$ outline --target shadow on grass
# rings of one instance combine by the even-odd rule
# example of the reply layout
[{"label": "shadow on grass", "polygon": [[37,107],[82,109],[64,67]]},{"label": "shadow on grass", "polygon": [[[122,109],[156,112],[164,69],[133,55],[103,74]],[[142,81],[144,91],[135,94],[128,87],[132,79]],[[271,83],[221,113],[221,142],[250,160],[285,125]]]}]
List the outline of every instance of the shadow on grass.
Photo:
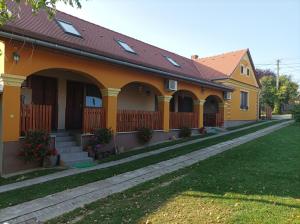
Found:
[{"label": "shadow on grass", "polygon": [[[121,193],[113,195],[86,206],[84,209],[78,209],[57,219],[53,220],[48,223],[65,223],[81,216],[77,223],[139,223],[148,216],[159,210],[171,201],[176,203],[176,197],[182,197],[199,198],[199,200],[216,200],[222,204],[226,204],[230,201],[242,201],[250,204],[255,208],[259,209],[260,204],[264,204],[268,209],[272,209],[269,205],[294,209],[300,209],[300,140],[300,126],[293,123],[293,125],[256,140],[243,145],[219,155],[208,159],[192,166],[173,173],[145,183]],[[275,215],[281,216],[282,214],[276,210]],[[191,194],[188,192],[197,192]]]}]

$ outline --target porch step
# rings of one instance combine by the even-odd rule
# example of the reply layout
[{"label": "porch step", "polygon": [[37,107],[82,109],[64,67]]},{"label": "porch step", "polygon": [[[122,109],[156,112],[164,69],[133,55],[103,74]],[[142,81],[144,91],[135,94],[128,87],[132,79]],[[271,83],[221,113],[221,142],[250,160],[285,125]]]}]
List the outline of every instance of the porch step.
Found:
[{"label": "porch step", "polygon": [[59,150],[59,148],[67,147],[76,146],[76,142],[74,141],[64,141],[62,142],[56,142],[56,146]]},{"label": "porch step", "polygon": [[88,152],[83,151],[81,146],[78,146],[75,139],[75,134],[77,133],[72,133],[63,131],[61,132],[54,133],[52,134],[56,136],[56,148],[60,154],[60,158],[62,162],[65,166],[72,166],[78,163],[86,163],[93,162],[93,158],[88,157]]},{"label": "porch step", "polygon": [[72,141],[74,140],[74,137],[72,136],[57,136],[56,138],[56,142],[59,142]]},{"label": "porch step", "polygon": [[80,160],[84,159],[89,158],[87,152],[82,151],[80,152],[75,152],[61,153],[60,155],[61,160],[63,160],[65,162],[69,161]]},{"label": "porch step", "polygon": [[71,135],[67,132],[54,132],[56,133],[51,133],[51,134],[56,136],[57,137],[67,137]]},{"label": "porch step", "polygon": [[78,152],[82,152],[82,147],[80,146],[73,146],[69,147],[64,147],[58,148],[58,151],[61,153],[67,153]]}]

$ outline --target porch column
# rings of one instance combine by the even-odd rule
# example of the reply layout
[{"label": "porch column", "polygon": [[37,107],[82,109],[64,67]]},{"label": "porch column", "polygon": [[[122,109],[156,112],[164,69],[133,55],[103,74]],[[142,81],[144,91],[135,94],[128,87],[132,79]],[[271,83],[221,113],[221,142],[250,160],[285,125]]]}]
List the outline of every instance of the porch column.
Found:
[{"label": "porch column", "polygon": [[220,115],[221,117],[220,120],[221,118],[220,125],[222,128],[224,126],[224,122],[225,108],[225,104],[226,103],[222,102],[218,104]]},{"label": "porch column", "polygon": [[172,98],[172,96],[158,96],[159,110],[162,114],[162,128],[164,131],[165,132],[169,132],[169,125],[170,105],[170,101]]},{"label": "porch column", "polygon": [[2,127],[2,142],[15,141],[19,141],[20,131],[20,109],[21,83],[27,78],[24,76],[13,75],[7,74],[1,74],[0,78],[0,82],[3,82],[2,106],[2,115],[1,119]]},{"label": "porch column", "polygon": [[103,102],[103,106],[105,110],[106,126],[106,128],[111,128],[115,134],[117,131],[117,97],[121,89],[112,88],[108,88],[106,89],[101,89],[102,98]]},{"label": "porch column", "polygon": [[198,113],[198,128],[202,128],[203,126],[204,110],[204,104],[206,100],[194,100],[194,112]]}]

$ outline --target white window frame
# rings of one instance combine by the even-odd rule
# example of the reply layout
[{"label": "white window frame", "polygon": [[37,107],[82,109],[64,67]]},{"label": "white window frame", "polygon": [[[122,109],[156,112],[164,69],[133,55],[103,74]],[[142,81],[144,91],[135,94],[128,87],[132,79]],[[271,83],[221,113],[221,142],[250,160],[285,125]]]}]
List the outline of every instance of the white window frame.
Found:
[{"label": "white window frame", "polygon": [[[82,35],[80,33],[72,23],[59,19],[56,19],[57,22],[61,29],[67,34],[72,35],[77,37],[81,37],[82,39]],[[73,32],[68,31],[64,25],[64,24],[70,26],[71,28],[72,30],[73,28]]]},{"label": "white window frame", "polygon": [[168,56],[165,56],[166,60],[174,66],[177,67],[181,67],[174,59]]},{"label": "white window frame", "polygon": [[121,46],[124,51],[134,54],[137,54],[135,50],[128,44],[124,41],[120,40],[116,40],[117,43]]}]

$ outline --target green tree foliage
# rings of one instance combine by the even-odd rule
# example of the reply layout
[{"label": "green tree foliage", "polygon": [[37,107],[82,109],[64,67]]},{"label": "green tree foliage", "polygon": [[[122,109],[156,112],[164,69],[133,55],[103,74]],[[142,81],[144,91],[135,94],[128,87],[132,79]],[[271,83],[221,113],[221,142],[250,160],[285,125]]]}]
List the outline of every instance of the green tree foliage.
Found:
[{"label": "green tree foliage", "polygon": [[262,88],[261,87],[260,101],[262,105],[266,104],[274,108],[276,99],[276,81],[275,77],[271,76],[263,76],[260,80]]},{"label": "green tree foliage", "polygon": [[[33,14],[37,14],[41,9],[45,10],[48,14],[50,19],[51,18],[55,15],[56,9],[56,5],[58,2],[62,2],[73,7],[75,6],[79,8],[81,8],[81,0],[0,0],[0,26],[1,26],[12,20],[17,17],[20,10],[19,4],[23,3],[23,2],[27,5],[29,5],[32,9]],[[15,3],[14,6],[17,6],[12,8],[11,8],[7,5]]]},{"label": "green tree foliage", "polygon": [[262,86],[262,92],[261,90],[260,100],[262,104],[266,104],[270,106],[271,106],[273,110],[275,107],[275,112],[277,113],[281,113],[281,105],[290,103],[293,100],[295,100],[298,94],[298,84],[292,81],[290,76],[282,75],[279,80],[279,88],[277,91],[276,86],[276,77],[272,75],[268,76],[263,76],[260,81]]}]

